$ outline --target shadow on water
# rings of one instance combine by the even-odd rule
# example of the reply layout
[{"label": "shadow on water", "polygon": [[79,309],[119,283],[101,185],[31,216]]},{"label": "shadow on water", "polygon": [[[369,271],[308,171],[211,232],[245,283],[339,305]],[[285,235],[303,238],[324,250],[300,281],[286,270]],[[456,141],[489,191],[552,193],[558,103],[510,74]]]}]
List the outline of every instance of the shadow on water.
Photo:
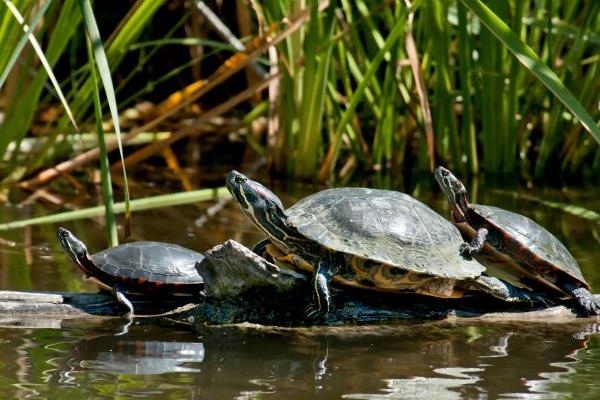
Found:
[{"label": "shadow on water", "polygon": [[600,396],[600,385],[595,379],[600,358],[600,343],[595,324],[574,326],[543,324],[528,325],[496,324],[479,325],[440,323],[408,324],[345,328],[286,329],[246,326],[215,328],[193,332],[180,325],[169,325],[164,321],[144,321],[131,327],[128,334],[115,336],[120,326],[67,323],[62,330],[0,330],[3,391],[15,397],[99,398],[117,396],[143,398],[282,398],[419,398],[446,399],[516,397],[537,398],[571,397],[580,394],[587,398]]},{"label": "shadow on water", "polygon": [[[0,328],[0,388],[3,398],[30,398],[249,398],[433,398],[437,399],[518,397],[531,398],[600,398],[600,337],[594,334],[597,326],[540,324],[534,325],[425,323],[343,328],[283,330],[249,327],[223,328],[194,332],[187,326],[171,325],[165,320],[138,320],[125,335],[113,336],[121,330],[118,318],[112,323],[66,322],[54,329],[18,329]],[[230,238],[249,246],[264,237],[239,211],[235,204],[225,201],[139,212],[135,214],[134,239],[174,242],[198,251],[203,251]],[[81,275],[62,253],[54,239],[55,226],[43,226],[1,233],[0,241],[0,289],[96,291],[81,280]],[[600,256],[600,227],[598,223],[496,191],[481,184],[473,195],[479,203],[500,206],[532,217],[558,236],[572,252],[595,291],[600,292],[600,273],[596,263]],[[600,210],[600,190],[533,189],[527,193],[548,200],[577,204],[595,211]],[[413,182],[404,190],[428,204],[443,215],[449,215],[446,201],[432,181]],[[66,223],[95,252],[105,248],[101,219]],[[276,186],[275,190],[287,205],[319,188],[309,186]],[[35,205],[22,209],[6,206],[0,210],[4,221],[52,212]],[[391,182],[381,181],[381,187],[395,187]]]}]

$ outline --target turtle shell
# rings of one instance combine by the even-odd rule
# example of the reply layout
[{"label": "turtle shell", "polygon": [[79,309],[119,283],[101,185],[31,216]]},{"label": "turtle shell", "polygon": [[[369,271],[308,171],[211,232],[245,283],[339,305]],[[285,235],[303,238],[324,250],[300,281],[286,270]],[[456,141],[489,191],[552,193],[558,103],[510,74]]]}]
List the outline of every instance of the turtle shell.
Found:
[{"label": "turtle shell", "polygon": [[91,256],[93,263],[102,271],[109,275],[119,278],[134,280],[142,280],[149,283],[170,284],[189,284],[202,283],[202,279],[195,267],[196,263],[202,261],[203,255],[189,249],[173,244],[158,242],[133,242],[104,250]]},{"label": "turtle shell", "polygon": [[486,269],[476,261],[463,259],[458,250],[463,241],[458,229],[423,203],[405,194],[393,191],[362,188],[336,188],[319,192],[305,198],[286,210],[289,222],[304,236],[332,250],[399,267],[405,270],[453,279],[466,279],[478,276]]},{"label": "turtle shell", "polygon": [[473,207],[476,212],[503,233],[507,233],[511,235],[522,245],[536,256],[542,259],[557,270],[561,270],[587,285],[577,262],[565,246],[551,233],[546,229],[534,221],[522,215],[496,207],[474,204]]}]

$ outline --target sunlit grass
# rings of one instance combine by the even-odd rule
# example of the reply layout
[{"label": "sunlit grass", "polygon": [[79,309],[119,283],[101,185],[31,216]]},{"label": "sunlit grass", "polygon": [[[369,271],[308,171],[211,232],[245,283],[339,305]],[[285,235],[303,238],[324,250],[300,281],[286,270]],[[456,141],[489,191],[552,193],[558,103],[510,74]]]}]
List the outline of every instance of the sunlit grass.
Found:
[{"label": "sunlit grass", "polygon": [[[135,199],[130,202],[131,211],[140,211],[164,207],[181,205],[230,197],[229,193],[225,187],[210,189],[202,189],[188,192],[168,194]],[[50,215],[15,221],[0,224],[0,231],[15,229],[36,225],[50,224],[67,221],[77,220],[105,215],[106,210],[104,206],[93,207]],[[114,213],[119,214],[124,213],[126,208],[124,202],[116,202],[113,207]]]},{"label": "sunlit grass", "polygon": [[[392,7],[383,2],[340,2],[325,9],[300,32],[278,47],[279,67],[284,73],[279,89],[277,145],[267,151],[278,159],[279,173],[305,178],[314,178],[315,156],[321,164],[319,179],[339,178],[346,165],[354,164],[353,170],[429,169],[434,158],[460,171],[496,173],[524,173],[542,178],[551,160],[560,160],[565,172],[574,173],[581,169],[597,169],[600,157],[598,146],[587,139],[599,139],[598,110],[591,95],[600,89],[600,70],[598,57],[600,18],[600,2],[547,3],[547,9],[533,1],[517,2],[465,0],[454,2],[414,1],[414,40],[434,127],[435,157],[428,152],[425,110],[418,82],[404,66],[415,63],[403,45],[408,39],[408,2],[395,2]],[[264,6],[271,21],[297,9],[303,2],[272,2]],[[326,82],[316,79],[312,69],[319,57],[330,58]],[[312,86],[327,88],[323,105],[311,101]],[[331,8],[335,7],[335,27],[315,36],[313,26],[327,27]],[[319,131],[302,129],[315,114],[326,122]],[[382,45],[391,39],[396,43],[381,54]],[[311,8],[321,2],[307,2]]]},{"label": "sunlit grass", "polygon": [[[591,175],[600,171],[597,94],[600,89],[600,2],[518,2],[466,0],[448,1],[350,1],[330,2],[315,0],[273,1],[249,9],[244,23],[256,32],[266,32],[262,37],[246,38],[247,50],[234,52],[230,44],[202,38],[176,38],[177,29],[195,15],[185,11],[163,39],[142,36],[164,2],[137,1],[103,43],[88,0],[66,0],[62,2],[45,2],[36,8],[30,2],[14,1],[19,13],[37,29],[33,35],[24,35],[22,26],[7,8],[0,8],[0,41],[0,66],[4,120],[0,126],[0,152],[2,156],[2,188],[19,182],[28,190],[96,159],[106,161],[106,154],[116,148],[123,158],[119,114],[125,104],[136,104],[156,86],[178,78],[204,58],[189,58],[153,81],[128,93],[128,85],[141,68],[126,68],[113,87],[111,76],[129,52],[139,52],[146,62],[160,53],[161,46],[204,46],[220,57],[222,65],[194,82],[186,82],[171,92],[178,100],[172,103],[169,96],[156,108],[159,114],[122,134],[124,142],[155,126],[202,99],[253,63],[275,62],[270,74],[251,79],[220,104],[204,104],[194,117],[195,124],[206,123],[208,118],[235,112],[246,125],[258,115],[268,114],[271,132],[263,136],[246,135],[249,145],[259,154],[268,157],[274,172],[306,180],[348,180],[353,173],[364,171],[390,172],[430,170],[435,162],[448,165],[457,171],[518,174],[528,179],[545,178],[547,169],[559,166],[566,175]],[[92,131],[90,120],[95,117],[99,134],[102,119],[109,119],[118,147],[110,139],[95,158],[82,159],[95,152],[77,154],[77,162],[63,161],[54,169],[57,141],[72,142],[64,139],[75,132],[66,114],[44,127],[41,138],[28,137],[34,118],[48,101],[50,94],[62,92],[75,121]],[[91,39],[94,62],[73,59],[69,76],[49,90],[47,74],[38,66],[34,52],[23,43],[34,37],[42,44],[48,68],[53,68],[82,37],[85,30]],[[128,155],[131,164],[158,153],[194,130],[193,123]],[[94,91],[100,87],[92,73],[96,62],[104,93],[94,109]],[[52,178],[37,181],[32,173],[44,167]],[[26,152],[18,149],[30,139],[42,144]],[[129,200],[124,167],[118,164],[123,174],[125,204]],[[109,182],[109,171],[103,167],[103,182]],[[242,105],[246,118],[235,108]],[[270,94],[261,94],[268,85]]]}]

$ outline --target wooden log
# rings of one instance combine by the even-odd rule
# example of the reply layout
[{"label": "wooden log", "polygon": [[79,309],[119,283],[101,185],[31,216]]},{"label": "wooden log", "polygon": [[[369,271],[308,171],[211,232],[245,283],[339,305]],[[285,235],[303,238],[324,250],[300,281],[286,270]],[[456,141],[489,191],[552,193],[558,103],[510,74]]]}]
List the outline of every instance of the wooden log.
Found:
[{"label": "wooden log", "polygon": [[[0,291],[0,326],[31,328],[61,328],[63,320],[81,319],[99,321],[121,316],[125,311],[110,293],[35,292],[19,291]],[[141,311],[141,317],[180,315],[187,312],[197,305],[196,303],[187,304],[179,299],[163,299],[154,302],[153,299],[132,297],[131,299],[136,309]]]},{"label": "wooden log", "polygon": [[[501,322],[573,323],[577,316],[573,301],[546,308],[541,305],[534,308],[529,304],[503,302],[484,295],[475,295],[459,299],[438,299],[424,296],[407,294],[388,294],[363,290],[333,289],[334,309],[325,317],[307,317],[306,309],[312,302],[309,278],[301,274],[279,268],[263,259],[235,241],[230,240],[207,251],[205,259],[196,266],[205,281],[205,291],[190,303],[190,298],[155,299],[148,297],[130,297],[138,316],[160,316],[169,315],[173,318],[201,325],[252,323],[287,326],[361,324],[387,321],[425,319],[480,322],[484,323]],[[58,327],[62,319],[99,318],[108,318],[121,315],[124,311],[110,293],[93,293],[0,291],[0,325]],[[577,322],[588,323],[589,319],[579,318]]]}]

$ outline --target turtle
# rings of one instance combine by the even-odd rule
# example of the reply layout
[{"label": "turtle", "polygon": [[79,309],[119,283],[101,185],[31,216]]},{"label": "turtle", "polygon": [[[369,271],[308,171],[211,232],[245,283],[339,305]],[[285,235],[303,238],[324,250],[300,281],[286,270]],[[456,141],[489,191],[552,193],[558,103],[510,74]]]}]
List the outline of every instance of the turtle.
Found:
[{"label": "turtle", "polygon": [[483,274],[486,268],[475,260],[459,255],[458,248],[463,241],[459,232],[450,222],[419,201],[406,194],[394,191],[363,188],[337,188],[320,191],[301,200],[286,210],[280,199],[263,185],[234,170],[229,173],[226,186],[244,213],[269,238],[256,244],[254,250],[257,254],[270,257],[277,263],[312,275],[313,311],[325,316],[331,308],[330,283],[368,290],[391,292],[409,292],[444,298],[459,298],[468,290],[480,290],[507,301],[532,301],[534,296],[499,279]]},{"label": "turtle", "polygon": [[199,294],[204,287],[203,280],[195,268],[196,264],[202,261],[204,256],[199,253],[175,244],[147,241],[133,242],[113,247],[92,255],[90,255],[84,243],[68,230],[62,227],[57,228],[57,239],[64,251],[83,272],[89,280],[101,289],[113,292],[118,302],[125,306],[128,310],[127,315],[132,316],[134,312],[133,305],[125,294],[142,294],[156,297],[162,295],[185,296],[191,296]]},{"label": "turtle", "polygon": [[499,275],[512,276],[506,280],[517,286],[530,288],[550,294],[554,298],[575,298],[585,313],[600,315],[600,301],[593,296],[576,260],[565,246],[549,231],[528,217],[497,207],[469,203],[467,192],[462,182],[447,169],[440,166],[435,169],[435,178],[447,197],[451,210],[451,219],[459,229],[465,241],[460,247],[461,254],[473,256],[489,268],[493,267]]}]

